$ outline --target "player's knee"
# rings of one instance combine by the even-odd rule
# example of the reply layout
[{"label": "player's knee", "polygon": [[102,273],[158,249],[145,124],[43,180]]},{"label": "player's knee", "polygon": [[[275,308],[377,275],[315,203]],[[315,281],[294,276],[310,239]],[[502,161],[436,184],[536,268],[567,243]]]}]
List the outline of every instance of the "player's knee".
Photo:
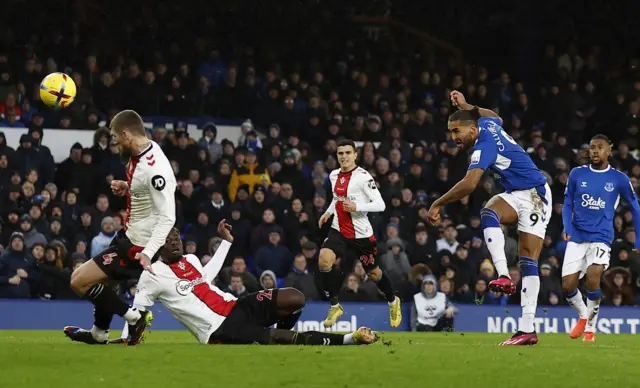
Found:
[{"label": "player's knee", "polygon": [[378,266],[367,273],[368,276],[371,280],[375,282],[379,281],[382,277],[382,272],[380,268]]},{"label": "player's knee", "polygon": [[483,208],[480,212],[481,224],[483,229],[490,228],[500,228],[500,218],[496,211],[490,208]]},{"label": "player's knee", "polygon": [[332,268],[336,260],[336,255],[330,249],[323,248],[320,252],[318,261],[319,269],[322,271],[330,271]]},{"label": "player's knee", "polygon": [[290,303],[292,307],[293,310],[296,311],[302,309],[306,304],[306,298],[302,292],[297,289],[292,288],[291,290]]},{"label": "player's knee", "polygon": [[70,282],[70,286],[73,291],[77,294],[81,296],[85,293],[88,288],[86,284],[86,282],[82,275],[81,271],[76,270],[72,273]]}]

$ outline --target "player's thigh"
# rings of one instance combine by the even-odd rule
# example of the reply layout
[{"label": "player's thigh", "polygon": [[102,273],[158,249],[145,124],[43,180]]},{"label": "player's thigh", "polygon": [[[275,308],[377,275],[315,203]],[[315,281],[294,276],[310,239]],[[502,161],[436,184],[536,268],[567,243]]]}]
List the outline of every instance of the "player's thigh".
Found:
[{"label": "player's thigh", "polygon": [[101,267],[98,264],[93,258],[83,264],[72,273],[70,284],[72,288],[78,292],[83,293],[89,288],[94,285],[102,282],[108,279],[108,273]]},{"label": "player's thigh", "polygon": [[106,274],[108,279],[122,281],[132,279],[138,279],[143,269],[138,262],[130,259],[127,249],[123,249],[122,244],[120,244],[109,247],[91,260]]},{"label": "player's thigh", "polygon": [[333,229],[331,229],[321,248],[318,261],[320,269],[330,269],[335,263],[338,258],[345,258],[348,248],[346,240],[341,234]]},{"label": "player's thigh", "polygon": [[237,306],[222,324],[210,337],[210,344],[269,344],[269,329],[254,322],[252,322],[246,311],[239,309]]},{"label": "player's thigh", "polygon": [[588,244],[582,243],[578,243],[571,241],[567,243],[567,246],[565,252],[562,268],[562,277],[564,278],[574,274],[578,274],[583,271],[586,267],[586,256]]},{"label": "player's thigh", "polygon": [[239,301],[250,322],[258,324],[260,326],[267,327],[276,323],[279,319],[278,309],[279,289],[268,289],[249,294]]},{"label": "player's thigh", "polygon": [[376,239],[373,236],[370,238],[353,239],[350,243],[349,249],[357,255],[357,259],[362,263],[364,270],[368,273],[379,267],[378,256],[378,251]]},{"label": "player's thigh", "polygon": [[590,243],[587,250],[586,255],[585,272],[587,277],[588,289],[594,289],[599,288],[600,280],[603,273],[610,265],[611,248],[603,243]]},{"label": "player's thigh", "polygon": [[508,193],[504,193],[502,194],[496,195],[489,200],[485,206],[485,208],[491,209],[497,213],[501,224],[512,225],[518,222],[518,214],[516,210],[513,206],[507,199],[502,196]]}]

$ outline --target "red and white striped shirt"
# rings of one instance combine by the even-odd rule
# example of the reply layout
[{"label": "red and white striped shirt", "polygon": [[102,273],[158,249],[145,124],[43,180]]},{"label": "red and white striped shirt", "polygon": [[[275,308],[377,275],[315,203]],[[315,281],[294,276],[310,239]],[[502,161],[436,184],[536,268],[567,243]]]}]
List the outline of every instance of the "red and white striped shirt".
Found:
[{"label": "red and white striped shirt", "polygon": [[[385,210],[386,206],[384,201],[373,177],[364,169],[358,166],[349,172],[343,172],[339,169],[332,171],[329,177],[331,182],[333,193],[333,199],[326,213],[331,213],[335,215],[332,224],[332,228],[336,229],[346,238],[354,239],[369,238],[374,234],[373,229],[367,215],[368,212],[381,212]],[[347,198],[356,204],[356,211],[351,213],[348,212],[343,209],[343,203]]]},{"label": "red and white striped shirt", "polygon": [[237,298],[231,294],[222,291],[211,283],[221,268],[231,244],[227,241],[223,241],[212,259],[203,267],[195,255],[187,254],[177,262],[169,265],[159,260],[151,265],[155,275],[147,271],[143,272],[138,283],[133,305],[139,308],[152,306],[156,300],[160,301],[179,322],[184,326],[203,344],[207,344],[212,333],[216,331],[235,307]]}]

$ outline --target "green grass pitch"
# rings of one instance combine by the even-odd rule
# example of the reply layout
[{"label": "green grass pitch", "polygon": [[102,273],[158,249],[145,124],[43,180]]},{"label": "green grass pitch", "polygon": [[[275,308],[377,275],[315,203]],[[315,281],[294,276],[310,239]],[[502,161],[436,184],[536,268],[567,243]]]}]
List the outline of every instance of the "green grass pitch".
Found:
[{"label": "green grass pitch", "polygon": [[142,345],[134,347],[120,345],[90,346],[71,342],[59,331],[0,331],[0,388],[78,388],[215,387],[234,388],[337,387],[341,388],[364,387],[406,388],[417,387],[498,387],[502,388],[601,387],[636,387],[640,385],[640,335],[598,335],[596,343],[584,343],[578,340],[570,340],[567,335],[541,335],[540,344],[534,347],[498,347],[496,343],[505,339],[506,335],[449,333],[382,333],[382,341],[370,346],[326,347],[199,345],[188,332],[151,331]]}]

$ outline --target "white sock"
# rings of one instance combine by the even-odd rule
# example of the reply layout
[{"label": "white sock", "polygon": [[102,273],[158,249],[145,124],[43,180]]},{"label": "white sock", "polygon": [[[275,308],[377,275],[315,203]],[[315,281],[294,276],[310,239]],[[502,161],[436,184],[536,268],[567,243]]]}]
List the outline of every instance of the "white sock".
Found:
[{"label": "white sock", "polygon": [[141,315],[138,309],[130,307],[127,311],[123,316],[124,319],[130,324],[135,324],[141,317]]},{"label": "white sock", "polygon": [[594,300],[587,299],[587,303],[586,307],[588,311],[588,317],[587,324],[585,330],[587,332],[591,332],[595,333],[595,327],[599,313],[600,299]]},{"label": "white sock", "polygon": [[509,273],[505,251],[505,237],[500,227],[490,227],[483,230],[486,245],[489,251],[498,275],[509,277]]},{"label": "white sock", "polygon": [[355,341],[353,339],[353,333],[349,333],[351,334],[345,334],[343,338],[343,344],[346,345],[354,345],[355,343]]},{"label": "white sock", "polygon": [[587,306],[584,301],[581,293],[579,289],[576,289],[576,294],[571,297],[567,297],[566,299],[569,305],[578,313],[580,318],[588,318],[588,313]]},{"label": "white sock", "polygon": [[392,302],[388,302],[389,306],[395,306],[397,302],[397,298],[393,298],[395,299]]},{"label": "white sock", "polygon": [[522,318],[520,322],[521,325],[519,330],[526,333],[532,333],[535,329],[534,323],[540,286],[540,280],[539,276],[524,276],[522,279],[521,304],[522,310]]},{"label": "white sock", "polygon": [[98,328],[94,325],[91,329],[90,331],[95,341],[101,342],[108,341],[109,337],[108,331]]}]

